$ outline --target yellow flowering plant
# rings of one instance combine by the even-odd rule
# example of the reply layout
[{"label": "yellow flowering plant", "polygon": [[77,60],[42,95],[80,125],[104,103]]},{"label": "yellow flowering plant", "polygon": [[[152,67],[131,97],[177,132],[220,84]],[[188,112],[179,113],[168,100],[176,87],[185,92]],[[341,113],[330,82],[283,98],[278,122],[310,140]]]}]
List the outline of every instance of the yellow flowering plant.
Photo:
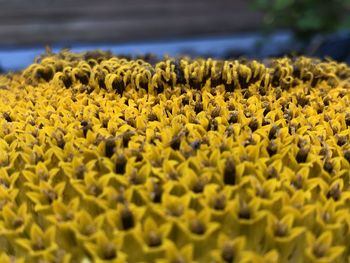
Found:
[{"label": "yellow flowering plant", "polygon": [[48,52],[22,71],[0,75],[0,262],[50,262],[54,263],[87,262],[345,262],[349,259],[350,225],[349,215],[350,149],[350,69],[346,64],[304,57],[270,59],[263,62],[252,60],[225,61],[213,59],[180,57],[163,59],[153,64],[141,59],[122,58],[103,51],[76,53],[64,50],[57,54]]}]

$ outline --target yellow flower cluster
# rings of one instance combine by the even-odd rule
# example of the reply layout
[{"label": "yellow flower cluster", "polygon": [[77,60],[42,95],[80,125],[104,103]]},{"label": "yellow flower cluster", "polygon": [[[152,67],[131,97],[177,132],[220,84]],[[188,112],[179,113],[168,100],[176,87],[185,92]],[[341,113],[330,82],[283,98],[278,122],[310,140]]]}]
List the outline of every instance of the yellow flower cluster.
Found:
[{"label": "yellow flower cluster", "polygon": [[21,73],[14,73],[0,76],[0,262],[50,262],[55,263],[78,262],[302,262],[349,262],[350,252],[350,68],[344,64],[301,57],[296,59],[282,58],[260,63],[256,61],[222,61],[210,59],[168,58],[153,64],[141,59],[134,60],[117,57],[101,52],[78,54],[64,52],[43,56]]}]

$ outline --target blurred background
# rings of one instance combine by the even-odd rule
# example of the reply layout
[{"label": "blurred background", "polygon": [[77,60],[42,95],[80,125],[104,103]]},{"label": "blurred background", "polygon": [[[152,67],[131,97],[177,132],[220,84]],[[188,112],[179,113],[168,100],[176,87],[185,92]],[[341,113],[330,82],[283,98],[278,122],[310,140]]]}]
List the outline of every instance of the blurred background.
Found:
[{"label": "blurred background", "polygon": [[45,51],[45,47],[50,46],[55,53],[64,48],[80,51],[95,49],[109,50],[116,54],[137,56],[152,53],[159,57],[166,55],[174,56],[182,54],[197,56],[231,59],[242,57],[261,59],[273,56],[293,55],[304,54],[323,58],[328,57],[350,64],[350,0],[195,0],[123,0],[0,0],[0,69],[5,72],[19,70],[30,64],[34,58]]}]

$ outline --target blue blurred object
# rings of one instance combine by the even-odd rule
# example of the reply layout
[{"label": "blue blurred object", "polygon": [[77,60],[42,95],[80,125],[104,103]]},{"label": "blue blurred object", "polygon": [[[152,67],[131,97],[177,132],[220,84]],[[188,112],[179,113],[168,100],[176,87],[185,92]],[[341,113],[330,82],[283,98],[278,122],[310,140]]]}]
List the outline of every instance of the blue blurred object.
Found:
[{"label": "blue blurred object", "polygon": [[350,65],[350,32],[339,32],[333,34],[322,36],[316,37],[313,42],[309,46],[307,54],[317,57],[323,58],[330,57],[336,61],[340,61],[347,62],[348,65]]},{"label": "blue blurred object", "polygon": [[[171,56],[188,55],[192,57],[209,57],[225,59],[235,59],[240,57],[244,57],[254,59],[262,59],[270,57],[289,55],[296,53],[322,58],[326,57],[330,57],[338,61],[347,62],[350,66],[350,32],[344,32],[315,38],[310,45],[305,48],[298,46],[294,40],[291,32],[287,31],[279,31],[267,38],[259,33],[245,34],[233,36],[209,38],[186,39],[174,41],[152,42],[120,44],[78,45],[57,45],[52,47],[52,51],[56,53],[63,48],[68,48],[74,52],[80,52],[99,49],[107,51],[108,50],[117,55],[127,55],[133,57],[146,54],[153,54],[159,58],[166,56]],[[17,71],[23,69],[32,63],[36,57],[45,52],[45,47],[17,48],[10,48],[0,48],[0,72]]]},{"label": "blue blurred object", "polygon": [[[71,45],[67,47],[74,52],[79,52],[98,49],[103,50],[108,50],[117,55],[130,55],[134,56],[150,53],[154,54],[160,58],[167,55],[172,56],[184,55],[209,57],[218,58],[228,58],[234,50],[235,57],[242,55],[251,58],[261,58],[265,56],[270,56],[276,54],[288,46],[292,35],[288,32],[278,32],[267,40],[262,35],[257,33],[223,37],[207,38],[187,39],[175,41],[135,43],[122,44],[80,45]],[[33,47],[31,48],[24,48],[18,49],[6,48],[0,49],[0,65],[4,71],[15,71],[23,69],[33,62],[34,58],[45,52],[45,47]],[[52,46],[52,51],[55,53],[68,46],[60,45]]]}]

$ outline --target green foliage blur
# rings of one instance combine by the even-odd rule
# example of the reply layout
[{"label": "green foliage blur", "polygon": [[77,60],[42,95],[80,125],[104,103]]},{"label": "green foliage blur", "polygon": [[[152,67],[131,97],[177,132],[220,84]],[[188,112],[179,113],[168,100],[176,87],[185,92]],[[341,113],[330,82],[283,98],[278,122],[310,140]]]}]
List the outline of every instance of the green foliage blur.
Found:
[{"label": "green foliage blur", "polygon": [[307,41],[316,34],[329,33],[344,29],[350,29],[350,0],[253,0],[255,8],[263,12],[264,16],[264,27],[267,32],[280,28],[291,29],[294,33],[296,38],[300,40]]}]

